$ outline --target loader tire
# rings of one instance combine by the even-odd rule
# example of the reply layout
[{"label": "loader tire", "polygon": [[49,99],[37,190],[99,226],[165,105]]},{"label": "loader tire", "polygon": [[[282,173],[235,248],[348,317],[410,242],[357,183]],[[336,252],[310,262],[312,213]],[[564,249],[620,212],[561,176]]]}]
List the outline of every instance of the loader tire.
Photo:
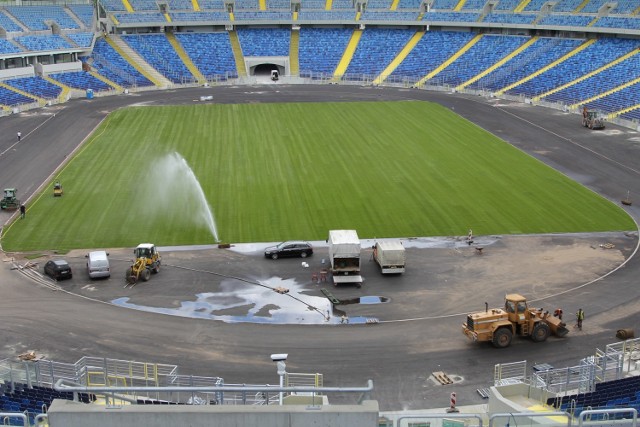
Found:
[{"label": "loader tire", "polygon": [[548,324],[540,322],[534,326],[531,337],[534,342],[544,342],[549,337],[550,333],[550,328]]},{"label": "loader tire", "polygon": [[157,262],[152,269],[151,272],[155,274],[159,273],[160,269],[160,262]]},{"label": "loader tire", "polygon": [[146,268],[144,268],[140,273],[140,277],[142,281],[147,282],[149,279],[150,281],[151,273],[150,269]]},{"label": "loader tire", "polygon": [[492,342],[495,347],[500,348],[505,348],[509,346],[512,340],[512,333],[510,329],[503,327],[494,332]]}]

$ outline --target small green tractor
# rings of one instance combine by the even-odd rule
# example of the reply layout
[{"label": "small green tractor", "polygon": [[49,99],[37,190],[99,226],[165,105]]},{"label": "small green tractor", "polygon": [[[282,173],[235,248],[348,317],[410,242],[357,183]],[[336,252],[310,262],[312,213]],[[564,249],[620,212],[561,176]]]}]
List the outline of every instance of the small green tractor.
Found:
[{"label": "small green tractor", "polygon": [[8,188],[4,190],[4,194],[2,200],[0,200],[0,209],[4,210],[17,209],[19,208],[21,204],[20,200],[16,197],[17,191],[15,188]]}]

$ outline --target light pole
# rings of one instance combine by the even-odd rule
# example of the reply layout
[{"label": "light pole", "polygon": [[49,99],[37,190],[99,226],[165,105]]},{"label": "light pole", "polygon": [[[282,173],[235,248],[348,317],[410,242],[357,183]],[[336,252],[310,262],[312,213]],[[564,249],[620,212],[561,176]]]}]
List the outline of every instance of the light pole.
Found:
[{"label": "light pole", "polygon": [[[288,354],[280,353],[282,354],[271,354],[271,360],[277,363],[277,372],[280,378],[278,383],[281,389],[284,385],[284,377],[286,373],[286,366],[285,361],[287,360]],[[280,391],[279,396],[279,405],[283,405],[283,391]]]}]

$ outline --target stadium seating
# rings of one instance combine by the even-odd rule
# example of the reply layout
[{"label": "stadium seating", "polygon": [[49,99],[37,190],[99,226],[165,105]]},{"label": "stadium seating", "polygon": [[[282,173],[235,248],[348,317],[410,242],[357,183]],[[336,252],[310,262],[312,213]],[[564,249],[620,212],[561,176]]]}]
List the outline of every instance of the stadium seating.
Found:
[{"label": "stadium seating", "polygon": [[303,27],[300,29],[299,42],[299,67],[301,75],[308,75],[312,72],[330,74],[334,72],[351,37],[353,30],[346,28],[319,28]]},{"label": "stadium seating", "polygon": [[470,86],[472,88],[496,91],[506,87],[530,75],[578,47],[585,40],[575,39],[539,38],[535,43],[505,64],[479,80]]},{"label": "stadium seating", "polygon": [[500,0],[494,9],[496,11],[513,11],[521,2],[521,0]]},{"label": "stadium seating", "polygon": [[35,100],[0,86],[0,105],[3,105],[13,107],[22,104],[27,104],[35,102]]},{"label": "stadium seating", "polygon": [[613,66],[608,69],[580,82],[560,91],[553,93],[543,99],[558,102],[562,102],[566,104],[574,104],[613,89],[627,82],[640,77],[640,59],[636,55]]},{"label": "stadium seating", "polygon": [[301,3],[301,10],[312,10],[310,9],[319,10],[323,10],[325,9],[326,1],[324,0],[306,0]]},{"label": "stadium seating", "polygon": [[466,10],[479,10],[483,9],[483,8],[487,2],[487,0],[467,0],[464,4],[463,8],[461,9]]},{"label": "stadium seating", "polygon": [[8,54],[22,52],[23,50],[19,47],[10,41],[5,39],[0,39],[0,54]]},{"label": "stadium seating", "polygon": [[479,13],[457,12],[432,12],[424,14],[422,21],[433,22],[474,22],[478,20],[480,16]]},{"label": "stadium seating", "polygon": [[85,71],[76,71],[78,72],[57,73],[47,76],[63,84],[72,88],[83,90],[91,89],[96,92],[112,90],[113,88]]},{"label": "stadium seating", "polygon": [[79,26],[61,6],[10,6],[6,8],[10,13],[32,31],[49,30],[50,27],[45,22],[52,21],[58,24],[61,29],[79,29]]},{"label": "stadium seating", "polygon": [[159,24],[163,24],[168,23],[164,15],[160,13],[152,13],[119,13],[114,15],[120,23],[134,23],[149,24],[154,23]]},{"label": "stadium seating", "polygon": [[593,26],[594,27],[619,28],[632,29],[636,30],[640,30],[640,18],[636,17],[620,17],[606,16],[599,19]]},{"label": "stadium seating", "polygon": [[159,11],[159,8],[155,1],[141,0],[128,0],[130,4],[135,11]]},{"label": "stadium seating", "polygon": [[104,7],[107,12],[115,12],[122,11],[122,12],[126,11],[125,7],[122,1],[120,0],[100,0],[100,4]]},{"label": "stadium seating", "polygon": [[149,64],[171,81],[175,83],[181,83],[193,81],[194,77],[180,58],[175,51],[164,34],[146,34],[144,35],[123,35],[122,39],[144,59]]},{"label": "stadium seating", "polygon": [[604,4],[609,2],[609,0],[590,0],[580,11],[580,13],[597,13],[599,10]]},{"label": "stadium seating", "polygon": [[170,12],[169,14],[173,22],[184,22],[207,21],[229,21],[229,14],[225,12],[219,11],[216,12],[210,11],[208,12]]},{"label": "stadium seating", "polygon": [[446,84],[457,85],[463,83],[486,69],[507,55],[527,41],[530,37],[520,36],[485,35],[480,40],[449,66],[436,76],[437,79]]},{"label": "stadium seating", "polygon": [[466,44],[474,37],[474,34],[467,32],[434,31],[432,32],[427,32],[405,59],[396,69],[391,75],[395,77],[413,77],[420,79],[439,66]]},{"label": "stadium seating", "polygon": [[78,17],[87,28],[91,28],[92,26],[95,15],[94,8],[90,5],[68,5],[69,9]]},{"label": "stadium seating", "polygon": [[52,51],[66,49],[71,49],[72,47],[66,40],[59,35],[25,35],[16,37],[15,40],[16,41],[29,50],[34,51]]},{"label": "stadium seating", "polygon": [[332,10],[346,9],[350,10],[354,10],[354,8],[352,0],[333,0],[332,5]]},{"label": "stadium seating", "polygon": [[547,0],[531,0],[530,3],[529,3],[525,6],[524,11],[540,11],[544,5],[549,1]]},{"label": "stadium seating", "polygon": [[345,73],[346,76],[371,75],[375,76],[382,72],[395,57],[415,33],[414,29],[397,29],[369,28],[364,31],[351,61]]},{"label": "stadium seating", "polygon": [[418,10],[420,9],[421,1],[419,0],[399,0],[399,2],[397,8],[398,10],[407,9],[413,9]]},{"label": "stadium seating", "polygon": [[434,0],[434,1],[431,8],[433,10],[453,10],[456,6],[458,4],[459,0]]},{"label": "stadium seating", "polygon": [[388,11],[372,11],[368,9],[368,10],[363,13],[361,17],[361,21],[416,21],[420,13],[416,12],[410,12],[406,11],[402,12]]},{"label": "stadium seating", "polygon": [[259,7],[258,0],[236,0],[235,2],[235,6],[234,10],[259,10]]},{"label": "stadium seating", "polygon": [[583,0],[563,0],[561,1],[560,1],[554,6],[553,11],[556,12],[572,12],[576,10],[583,2]]},{"label": "stadium seating", "polygon": [[640,41],[628,39],[618,39],[607,38],[600,39],[595,43],[542,74],[510,90],[509,93],[522,94],[529,96],[539,95],[567,83],[596,69],[631,51],[640,45]]},{"label": "stadium seating", "polygon": [[583,27],[587,26],[594,18],[589,16],[581,15],[547,15],[541,19],[538,23],[538,25],[543,26],[562,26]]},{"label": "stadium seating", "polygon": [[278,9],[281,10],[290,10],[291,8],[291,1],[289,0],[267,0],[267,9],[270,10]]},{"label": "stadium seating", "polygon": [[[640,104],[640,83],[636,83],[609,95],[587,103],[587,107],[589,108],[602,110],[608,112],[616,112]],[[635,111],[622,116],[629,119],[640,119],[640,112],[636,109]],[[640,386],[635,385],[639,391],[640,390]]]},{"label": "stadium seating", "polygon": [[614,8],[614,13],[619,14],[630,14],[640,7],[640,4],[638,4],[637,0],[616,0],[617,5],[615,9]]},{"label": "stadium seating", "polygon": [[370,0],[367,2],[367,6],[366,11],[377,10],[389,10],[391,6],[391,1],[389,0]]},{"label": "stadium seating", "polygon": [[490,13],[485,16],[482,22],[493,23],[500,23],[523,24],[531,24],[536,19],[536,15],[531,14],[509,13]]},{"label": "stadium seating", "polygon": [[241,28],[237,31],[244,56],[289,56],[290,30],[285,28],[274,28],[270,29],[254,28]]},{"label": "stadium seating", "polygon": [[355,11],[318,11],[314,10],[312,11],[302,10],[299,14],[298,20],[301,21],[307,20],[312,21],[322,20],[333,21],[353,21],[355,18]]},{"label": "stadium seating", "polygon": [[143,87],[152,86],[154,84],[145,77],[123,58],[102,38],[96,41],[91,57],[93,60],[91,65],[103,76],[125,88],[129,88],[137,86]]},{"label": "stadium seating", "polygon": [[168,1],[169,9],[172,10],[193,10],[193,5],[191,1],[192,0],[170,0]]},{"label": "stadium seating", "polygon": [[94,35],[93,33],[71,33],[66,35],[70,39],[80,47],[90,47],[93,41]]},{"label": "stadium seating", "polygon": [[267,20],[270,21],[292,21],[292,12],[276,11],[239,11],[234,13],[235,21]]},{"label": "stadium seating", "polygon": [[208,79],[224,79],[237,76],[237,70],[229,36],[226,32],[221,32],[217,33],[180,33],[175,35],[192,61],[203,75]]},{"label": "stadium seating", "polygon": [[199,3],[201,10],[223,10],[225,9],[223,0],[200,0]]},{"label": "stadium seating", "polygon": [[15,79],[5,80],[4,83],[15,88],[44,99],[55,99],[60,95],[62,88],[38,76],[33,77],[17,78]]},{"label": "stadium seating", "polygon": [[11,18],[0,11],[0,27],[4,29],[8,32],[22,32],[23,30],[20,26],[15,23]]}]

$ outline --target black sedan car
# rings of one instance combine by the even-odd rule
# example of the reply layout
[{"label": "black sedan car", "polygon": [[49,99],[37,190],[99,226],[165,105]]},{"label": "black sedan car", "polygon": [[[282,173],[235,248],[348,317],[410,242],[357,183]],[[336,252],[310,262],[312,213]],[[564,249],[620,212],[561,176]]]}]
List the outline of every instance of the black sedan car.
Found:
[{"label": "black sedan car", "polygon": [[267,247],[265,250],[265,257],[275,259],[282,257],[300,257],[305,258],[313,254],[313,246],[307,242],[301,241],[286,241],[275,246]]},{"label": "black sedan car", "polygon": [[44,273],[55,280],[70,279],[72,278],[72,271],[67,261],[60,259],[51,260],[46,263],[44,269]]}]

